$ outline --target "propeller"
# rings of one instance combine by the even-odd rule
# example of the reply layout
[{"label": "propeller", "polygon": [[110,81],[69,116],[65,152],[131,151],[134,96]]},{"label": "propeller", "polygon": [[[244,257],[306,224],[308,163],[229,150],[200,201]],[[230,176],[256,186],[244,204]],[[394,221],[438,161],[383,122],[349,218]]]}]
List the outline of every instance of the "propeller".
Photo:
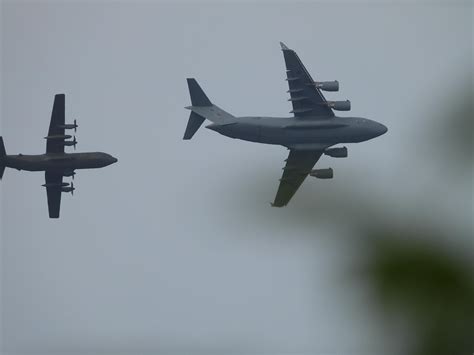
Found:
[{"label": "propeller", "polygon": [[78,128],[77,122],[76,118],[75,120],[74,118],[74,131],[76,134],[77,130],[77,126]]},{"label": "propeller", "polygon": [[74,150],[76,150],[77,140],[76,141],[76,136],[74,136],[73,140],[73,144]]},{"label": "propeller", "polygon": [[74,189],[75,191],[74,184],[72,181],[70,187],[71,185],[71,194],[73,197],[74,193]]}]

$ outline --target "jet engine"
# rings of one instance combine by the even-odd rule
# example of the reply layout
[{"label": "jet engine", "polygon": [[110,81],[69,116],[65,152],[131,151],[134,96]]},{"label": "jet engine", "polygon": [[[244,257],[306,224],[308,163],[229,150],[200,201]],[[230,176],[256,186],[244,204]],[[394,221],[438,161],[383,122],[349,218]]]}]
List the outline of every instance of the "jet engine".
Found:
[{"label": "jet engine", "polygon": [[324,153],[326,155],[337,158],[344,158],[348,156],[348,151],[346,147],[340,147],[336,148],[330,148],[325,150]]},{"label": "jet engine", "polygon": [[335,92],[339,90],[339,83],[336,79],[335,81],[334,81],[314,82],[314,85],[318,88],[324,91],[328,91]]},{"label": "jet engine", "polygon": [[329,107],[335,110],[342,111],[349,111],[351,108],[351,104],[349,100],[345,100],[347,101],[328,101],[327,103]]},{"label": "jet engine", "polygon": [[316,178],[323,179],[329,179],[333,178],[333,169],[331,168],[327,168],[329,169],[317,169],[311,170],[310,175]]}]

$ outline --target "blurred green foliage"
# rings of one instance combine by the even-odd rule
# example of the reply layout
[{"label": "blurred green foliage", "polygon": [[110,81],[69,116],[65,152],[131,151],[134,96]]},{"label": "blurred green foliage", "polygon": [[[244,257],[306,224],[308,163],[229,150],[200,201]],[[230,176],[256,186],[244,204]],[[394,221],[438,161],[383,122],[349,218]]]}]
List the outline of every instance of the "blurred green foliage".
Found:
[{"label": "blurred green foliage", "polygon": [[[362,283],[366,281],[379,306],[374,308],[385,322],[402,320],[411,336],[406,339],[396,334],[397,340],[409,342],[408,348],[413,347],[407,355],[474,355],[474,233],[473,229],[474,117],[473,85],[471,80],[467,80],[459,91],[449,93],[451,104],[439,106],[436,117],[432,117],[433,124],[420,133],[420,140],[427,143],[430,154],[419,157],[423,169],[429,165],[434,167],[431,171],[438,172],[444,169],[452,170],[459,180],[446,182],[441,188],[445,189],[455,183],[461,183],[462,188],[469,186],[461,198],[469,199],[471,219],[451,221],[452,215],[440,213],[440,208],[430,214],[430,205],[436,201],[443,205],[446,201],[436,200],[436,185],[432,186],[433,193],[416,199],[394,200],[391,194],[380,195],[361,192],[353,186],[340,186],[337,194],[319,191],[319,199],[325,203],[316,203],[311,196],[291,218],[299,218],[299,223],[311,226],[330,219],[340,224],[342,218],[351,231],[349,243],[357,243],[352,251],[362,257],[363,278],[356,276],[356,281]],[[440,178],[435,183],[445,183]],[[390,188],[390,180],[386,188]]]},{"label": "blurred green foliage", "polygon": [[[451,240],[436,229],[408,227],[408,221],[399,221],[399,225],[405,228],[381,227],[366,231],[365,236],[369,238],[367,245],[371,251],[367,261],[369,279],[371,286],[384,314],[395,312],[406,320],[411,328],[415,344],[413,355],[474,355],[474,275],[472,261],[474,240],[471,221],[467,221],[471,235],[452,239],[468,241],[468,250],[460,250],[453,246],[439,245],[436,241]],[[472,183],[474,140],[474,111],[472,99],[473,88],[472,79],[464,88],[452,96],[452,105],[440,108],[439,113],[445,125],[438,128],[438,135],[433,135],[433,145],[442,142],[441,149],[449,149],[456,157],[456,163],[469,171],[469,178]],[[473,205],[473,190],[466,191],[466,196],[471,199],[471,210]],[[390,211],[381,211],[387,214],[383,220],[391,220]],[[432,227],[440,222],[433,216]],[[441,160],[437,164],[445,164]]]},{"label": "blurred green foliage", "polygon": [[445,144],[438,144],[438,150],[444,151],[447,150],[455,154],[457,158],[453,161],[458,163],[462,167],[469,169],[473,168],[474,146],[474,91],[472,78],[474,77],[472,72],[468,81],[462,86],[463,90],[456,91],[456,94],[450,98],[451,102],[450,106],[441,106],[438,113],[439,117],[437,121],[442,122],[441,126],[434,126],[436,133],[430,132],[432,138],[436,143],[443,142]]},{"label": "blurred green foliage", "polygon": [[394,312],[406,319],[415,333],[415,355],[453,355],[472,354],[474,350],[474,280],[470,263],[452,252],[425,242],[416,242],[420,236],[420,230],[407,230],[400,233],[384,229],[367,232],[370,239],[374,241],[369,259],[368,270],[371,284],[380,303],[382,312]]}]

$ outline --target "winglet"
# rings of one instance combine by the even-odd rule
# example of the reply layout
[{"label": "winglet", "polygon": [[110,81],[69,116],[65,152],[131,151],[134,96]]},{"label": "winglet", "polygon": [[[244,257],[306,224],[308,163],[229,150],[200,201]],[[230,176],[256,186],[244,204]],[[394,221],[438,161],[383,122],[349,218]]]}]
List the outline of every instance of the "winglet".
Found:
[{"label": "winglet", "polygon": [[291,50],[282,42],[280,42],[281,48],[283,50]]}]

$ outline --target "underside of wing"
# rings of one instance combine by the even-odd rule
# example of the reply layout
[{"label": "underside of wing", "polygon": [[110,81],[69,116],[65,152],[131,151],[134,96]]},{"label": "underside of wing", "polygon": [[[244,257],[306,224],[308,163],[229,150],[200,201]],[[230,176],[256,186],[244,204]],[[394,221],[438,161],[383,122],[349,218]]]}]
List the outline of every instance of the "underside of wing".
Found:
[{"label": "underside of wing", "polygon": [[285,61],[287,73],[287,79],[289,87],[290,99],[288,100],[292,102],[293,109],[291,112],[297,117],[309,117],[320,116],[325,118],[334,116],[334,114],[328,103],[315,83],[296,53],[296,52],[290,49],[281,43]]},{"label": "underside of wing", "polygon": [[282,207],[288,204],[291,199],[303,182],[321,156],[323,151],[306,151],[290,150],[290,153],[286,161],[286,165],[281,179],[278,191],[272,206],[278,207]]},{"label": "underside of wing", "polygon": [[46,153],[64,153],[64,148],[63,139],[59,138],[64,135],[65,131],[64,125],[65,125],[65,94],[57,94],[55,96],[48,134],[48,137],[58,137],[57,139],[52,138],[47,140]]},{"label": "underside of wing", "polygon": [[61,187],[63,180],[63,175],[61,174],[46,172],[45,177],[48,203],[49,217],[52,218],[59,218],[60,212],[61,198],[62,192]]}]

